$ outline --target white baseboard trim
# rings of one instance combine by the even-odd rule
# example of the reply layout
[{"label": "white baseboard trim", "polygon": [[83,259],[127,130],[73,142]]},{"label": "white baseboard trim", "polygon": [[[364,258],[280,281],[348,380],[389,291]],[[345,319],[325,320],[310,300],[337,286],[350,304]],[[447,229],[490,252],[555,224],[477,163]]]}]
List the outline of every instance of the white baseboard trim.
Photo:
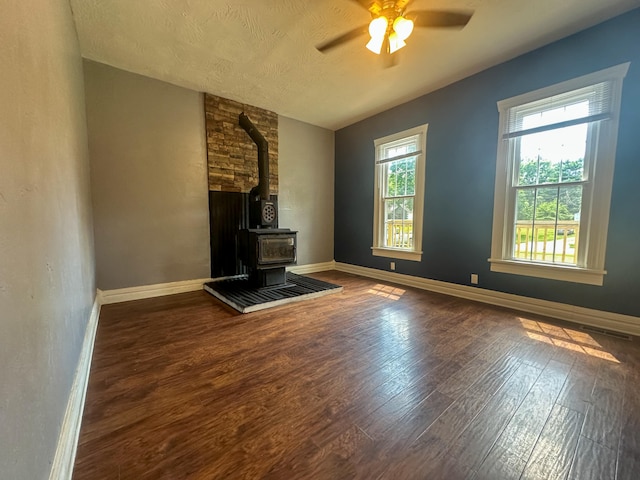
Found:
[{"label": "white baseboard trim", "polygon": [[133,300],[143,299],[188,292],[202,290],[204,283],[211,281],[210,277],[203,279],[199,279],[166,283],[109,290],[98,290],[102,305],[117,303]]},{"label": "white baseboard trim", "polygon": [[287,267],[287,271],[297,274],[303,275],[305,274],[325,271],[334,270],[336,263],[335,261],[328,261],[330,262],[317,263],[313,264],[299,265]]},{"label": "white baseboard trim", "polygon": [[[212,281],[216,281],[232,277],[226,277],[214,279],[207,278],[174,282],[160,284],[140,286],[108,290],[102,290],[98,289],[98,296],[101,305],[105,305],[110,304],[174,294],[202,290],[205,283]],[[297,274],[304,274],[331,270],[335,269],[335,261],[289,267],[288,266],[287,270]]]},{"label": "white baseboard trim", "polygon": [[445,294],[521,311],[532,313],[636,336],[640,336],[640,317],[626,315],[587,308],[500,292],[469,286],[450,283],[348,264],[336,262],[335,269],[344,272]]},{"label": "white baseboard trim", "polygon": [[89,377],[92,356],[101,305],[99,295],[96,296],[85,333],[81,352],[72,387],[65,412],[51,471],[48,480],[71,480],[77,448]]}]

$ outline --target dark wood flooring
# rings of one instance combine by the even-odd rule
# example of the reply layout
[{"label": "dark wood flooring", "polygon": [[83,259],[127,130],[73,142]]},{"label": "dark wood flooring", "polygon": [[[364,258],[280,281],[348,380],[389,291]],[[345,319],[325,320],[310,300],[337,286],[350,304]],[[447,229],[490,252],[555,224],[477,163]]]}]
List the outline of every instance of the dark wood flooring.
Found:
[{"label": "dark wood flooring", "polygon": [[203,291],[105,306],[101,313],[73,479],[379,479],[536,479],[623,480],[640,478],[640,348],[637,338],[630,341],[583,332],[577,326],[437,294],[383,283],[338,272],[323,272],[311,276],[344,286],[343,293],[242,316]]}]

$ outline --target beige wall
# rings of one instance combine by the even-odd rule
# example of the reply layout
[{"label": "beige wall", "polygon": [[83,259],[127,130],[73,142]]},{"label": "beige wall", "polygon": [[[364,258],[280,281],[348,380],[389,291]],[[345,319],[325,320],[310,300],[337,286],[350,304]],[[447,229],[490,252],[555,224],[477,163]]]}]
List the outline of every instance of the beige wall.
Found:
[{"label": "beige wall", "polygon": [[200,93],[89,61],[84,62],[96,247],[97,287],[104,290],[206,278],[210,277],[208,199],[203,97]]},{"label": "beige wall", "polygon": [[82,65],[69,4],[67,0],[7,0],[2,2],[0,18],[0,476],[4,479],[44,479],[48,477],[95,293],[92,226]]},{"label": "beige wall", "polygon": [[280,189],[278,198],[279,202],[279,227],[290,228],[298,231],[298,265],[327,262],[333,260],[334,212],[334,132],[329,130],[280,116],[279,121],[279,177]]}]

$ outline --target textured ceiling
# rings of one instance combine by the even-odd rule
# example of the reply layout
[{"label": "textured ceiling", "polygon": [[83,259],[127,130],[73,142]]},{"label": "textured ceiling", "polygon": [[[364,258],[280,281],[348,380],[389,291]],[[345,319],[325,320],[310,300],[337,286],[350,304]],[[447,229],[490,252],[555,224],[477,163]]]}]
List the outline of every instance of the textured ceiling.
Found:
[{"label": "textured ceiling", "polygon": [[71,0],[83,57],[198,91],[204,91],[270,110],[282,115],[331,129],[337,129],[414,98],[523,53],[639,6],[639,0],[412,0],[408,9],[458,9],[475,11],[473,18],[463,30],[416,29],[399,54],[399,65],[384,70],[379,57],[365,49],[368,36],[355,40],[326,54],[319,53],[314,46],[371,20],[369,13],[351,0]]}]

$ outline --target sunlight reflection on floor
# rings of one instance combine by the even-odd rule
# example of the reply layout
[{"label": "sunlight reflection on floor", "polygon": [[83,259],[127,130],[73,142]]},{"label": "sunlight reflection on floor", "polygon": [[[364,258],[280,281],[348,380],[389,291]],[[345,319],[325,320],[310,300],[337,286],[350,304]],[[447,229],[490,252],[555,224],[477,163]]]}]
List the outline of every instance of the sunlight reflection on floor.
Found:
[{"label": "sunlight reflection on floor", "polygon": [[590,335],[586,333],[520,317],[519,320],[522,325],[527,331],[527,336],[532,339],[538,341],[612,362],[620,363],[618,359],[610,353],[605,351],[601,345]]},{"label": "sunlight reflection on floor", "polygon": [[369,293],[391,299],[392,300],[397,300],[404,294],[406,290],[399,288],[381,284],[376,284],[373,288],[368,290],[368,294]]}]

